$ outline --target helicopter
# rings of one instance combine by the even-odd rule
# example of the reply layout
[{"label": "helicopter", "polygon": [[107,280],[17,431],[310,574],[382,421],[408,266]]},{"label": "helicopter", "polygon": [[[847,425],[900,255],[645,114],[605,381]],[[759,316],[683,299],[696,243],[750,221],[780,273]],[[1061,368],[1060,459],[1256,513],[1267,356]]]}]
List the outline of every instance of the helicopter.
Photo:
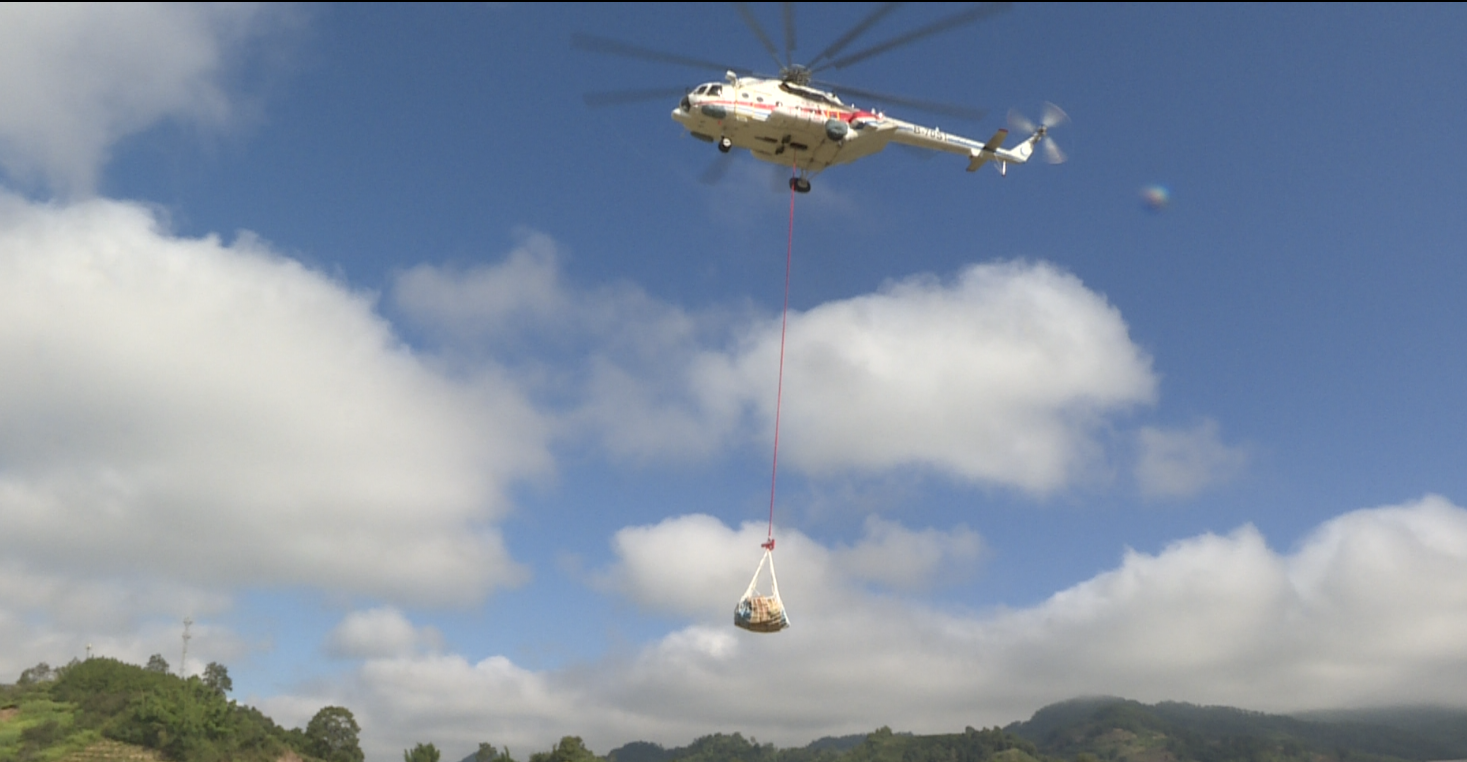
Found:
[{"label": "helicopter", "polygon": [[[890,50],[1006,11],[1010,3],[979,3],[907,33],[847,55],[838,54],[902,3],[883,3],[806,64],[793,63],[794,27],[793,3],[783,4],[785,46],[783,59],[746,3],[735,3],[737,11],[780,68],[777,76],[758,76],[750,70],[724,66],[720,63],[659,51],[593,35],[575,34],[571,40],[576,47],[595,52],[724,71],[724,80],[703,83],[689,90],[635,90],[587,94],[587,105],[601,106],[682,95],[671,115],[692,137],[715,145],[724,155],[736,148],[748,150],[755,158],[791,169],[790,189],[808,194],[812,178],[828,168],[880,153],[890,143],[966,156],[970,173],[992,162],[1004,176],[1009,164],[1025,164],[1041,145],[1049,163],[1062,163],[1066,158],[1047,133],[1069,119],[1059,107],[1046,102],[1040,123],[1036,125],[1015,111],[1010,111],[1010,125],[1029,136],[1010,149],[1003,146],[1010,130],[1001,128],[984,142],[893,117],[877,109],[861,109],[840,99],[835,87],[848,94],[929,112],[977,120],[983,111],[879,93],[817,81],[813,75],[826,68],[842,68]],[[706,179],[716,178],[722,163]]]}]

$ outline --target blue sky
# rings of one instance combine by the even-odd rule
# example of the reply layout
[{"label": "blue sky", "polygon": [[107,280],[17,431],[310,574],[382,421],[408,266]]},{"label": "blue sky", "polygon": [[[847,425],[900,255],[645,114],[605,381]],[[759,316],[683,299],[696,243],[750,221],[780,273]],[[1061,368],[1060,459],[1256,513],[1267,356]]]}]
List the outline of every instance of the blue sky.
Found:
[{"label": "blue sky", "polygon": [[[990,109],[976,124],[889,108],[896,116],[985,139],[1009,111],[1058,102],[1073,120],[1053,132],[1071,161],[968,174],[961,159],[893,150],[826,172],[797,200],[778,523],[781,587],[796,627],[770,638],[735,631],[727,616],[758,559],[768,498],[770,429],[789,195],[746,153],[716,186],[698,180],[717,153],[669,119],[673,100],[590,110],[583,92],[709,82],[715,74],[573,50],[576,31],[757,68],[768,59],[730,6],[438,6],[10,8],[0,26],[0,311],[0,421],[0,675],[94,651],[139,662],[158,651],[176,665],[180,619],[197,622],[186,670],[227,663],[241,698],[294,725],[333,702],[356,712],[372,760],[430,740],[455,758],[490,740],[525,754],[575,732],[600,753],[636,738],[678,744],[721,729],[787,744],[884,725],[925,733],[1022,719],[1045,703],[1091,692],[1289,710],[1410,701],[1467,705],[1467,521],[1461,355],[1451,338],[1467,320],[1463,187],[1467,13],[1456,6],[1026,6],[838,72],[832,79],[863,88]],[[800,5],[797,54],[813,55],[867,9]],[[910,5],[869,35],[873,42],[941,17],[938,7]],[[1170,206],[1148,211],[1140,194],[1151,183],[1171,189]],[[775,31],[778,5],[755,7]]]}]

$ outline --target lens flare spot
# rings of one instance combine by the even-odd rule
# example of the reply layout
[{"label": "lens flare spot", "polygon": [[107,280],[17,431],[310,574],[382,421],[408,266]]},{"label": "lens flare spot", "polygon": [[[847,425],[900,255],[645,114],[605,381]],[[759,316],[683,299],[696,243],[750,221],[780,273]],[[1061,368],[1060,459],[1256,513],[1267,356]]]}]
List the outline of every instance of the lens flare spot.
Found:
[{"label": "lens flare spot", "polygon": [[1159,212],[1163,210],[1170,204],[1171,192],[1166,186],[1159,184],[1150,184],[1141,189],[1140,196],[1146,208],[1153,212]]}]

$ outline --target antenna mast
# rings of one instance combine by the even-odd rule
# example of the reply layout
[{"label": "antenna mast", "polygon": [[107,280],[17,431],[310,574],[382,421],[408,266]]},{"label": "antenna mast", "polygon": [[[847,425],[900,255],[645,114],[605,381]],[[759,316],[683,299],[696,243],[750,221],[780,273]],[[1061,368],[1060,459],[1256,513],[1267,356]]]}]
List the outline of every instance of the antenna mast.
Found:
[{"label": "antenna mast", "polygon": [[183,619],[182,652],[179,667],[179,673],[180,677],[185,677],[185,668],[187,655],[188,643],[192,636],[189,631],[193,621],[190,616]]}]

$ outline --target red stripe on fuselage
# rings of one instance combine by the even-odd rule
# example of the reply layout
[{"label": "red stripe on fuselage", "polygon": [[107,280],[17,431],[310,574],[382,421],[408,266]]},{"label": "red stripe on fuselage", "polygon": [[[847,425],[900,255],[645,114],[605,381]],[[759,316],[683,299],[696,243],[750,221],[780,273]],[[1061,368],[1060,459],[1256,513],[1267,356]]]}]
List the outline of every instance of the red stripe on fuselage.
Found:
[{"label": "red stripe on fuselage", "polygon": [[[836,118],[849,122],[858,117],[864,117],[876,118],[874,114],[855,110],[843,111],[828,109],[816,109],[804,107],[794,107],[794,111],[817,115],[823,118]],[[758,111],[772,112],[777,108],[782,107],[781,103],[772,104],[768,103],[750,103],[746,101],[730,100],[715,100],[713,101],[703,101],[696,104],[697,106],[714,105],[727,107],[732,111],[737,108],[743,107]]]}]

